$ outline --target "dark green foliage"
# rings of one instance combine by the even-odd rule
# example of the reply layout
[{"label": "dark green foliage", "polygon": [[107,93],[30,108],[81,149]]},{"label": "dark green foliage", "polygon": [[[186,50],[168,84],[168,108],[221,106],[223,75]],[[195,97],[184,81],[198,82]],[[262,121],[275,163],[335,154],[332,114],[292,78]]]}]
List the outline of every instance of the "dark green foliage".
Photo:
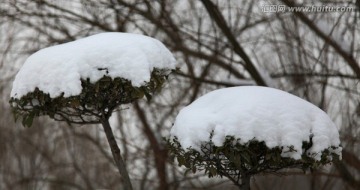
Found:
[{"label": "dark green foliage", "polygon": [[[210,177],[218,176],[222,177],[225,176],[238,185],[241,183],[240,180],[246,177],[252,176],[259,173],[268,172],[275,172],[284,168],[299,168],[304,170],[311,169],[315,169],[332,161],[340,159],[338,155],[327,150],[323,150],[320,162],[314,159],[305,152],[311,148],[311,141],[303,143],[304,154],[302,155],[302,159],[298,160],[281,156],[283,147],[268,148],[264,142],[260,142],[256,140],[252,140],[244,144],[239,144],[240,141],[231,136],[227,136],[223,146],[216,146],[211,142],[212,135],[210,135],[209,142],[204,142],[201,146],[201,152],[191,148],[184,150],[181,146],[176,137],[172,139],[167,139],[167,145],[172,156],[176,158],[180,166],[185,166],[187,169],[185,173],[192,172],[203,171]],[[296,151],[291,147],[289,147],[289,151]]]},{"label": "dark green foliage", "polygon": [[90,123],[99,123],[102,118],[108,118],[111,114],[119,105],[130,103],[145,96],[149,101],[151,98],[153,93],[160,90],[168,75],[168,71],[164,70],[154,69],[151,76],[151,80],[141,87],[135,87],[131,85],[131,81],[121,78],[113,78],[106,76],[103,77],[95,83],[91,83],[88,79],[81,79],[82,91],[78,96],[65,97],[62,95],[53,99],[48,95],[37,88],[32,92],[19,99],[11,98],[10,103],[16,120],[20,117],[22,117],[22,124],[25,126],[30,127],[35,116],[47,115],[53,119],[70,123],[79,123],[83,124]]}]

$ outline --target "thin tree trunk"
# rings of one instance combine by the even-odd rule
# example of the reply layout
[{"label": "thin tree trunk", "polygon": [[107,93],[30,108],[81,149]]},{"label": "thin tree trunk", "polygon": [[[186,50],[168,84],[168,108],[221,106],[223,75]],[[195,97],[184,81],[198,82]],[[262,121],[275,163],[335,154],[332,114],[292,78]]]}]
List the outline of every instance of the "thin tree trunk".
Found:
[{"label": "thin tree trunk", "polygon": [[129,175],[126,169],[126,166],[120,152],[120,150],[115,139],[111,128],[109,123],[108,119],[103,119],[102,124],[103,127],[109,144],[110,146],[113,157],[114,160],[117,166],[118,170],[120,174],[123,178],[124,182],[124,189],[127,190],[133,190],[132,185],[130,180]]},{"label": "thin tree trunk", "polygon": [[250,188],[251,176],[246,175],[246,176],[243,177],[242,180],[241,188],[239,189],[244,190],[250,190]]},{"label": "thin tree trunk", "polygon": [[224,17],[216,5],[210,0],[201,0],[201,1],[205,7],[209,15],[212,19],[217,25],[224,34],[229,41],[230,43],[233,47],[234,52],[240,56],[243,60],[245,64],[244,66],[245,68],[249,73],[257,84],[261,86],[268,86],[271,84],[267,84],[267,82],[263,77],[260,72],[255,66],[255,65],[251,60],[245,51],[240,45],[231,31],[224,18]]}]

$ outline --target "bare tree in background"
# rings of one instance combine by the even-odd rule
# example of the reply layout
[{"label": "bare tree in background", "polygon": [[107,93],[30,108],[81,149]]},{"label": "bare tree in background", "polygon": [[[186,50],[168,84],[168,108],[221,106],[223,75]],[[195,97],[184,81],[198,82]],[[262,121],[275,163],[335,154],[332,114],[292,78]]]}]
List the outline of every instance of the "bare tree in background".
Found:
[{"label": "bare tree in background", "polygon": [[[108,31],[140,33],[157,38],[171,48],[178,61],[181,71],[170,77],[170,84],[148,104],[144,102],[128,105],[127,109],[110,119],[119,123],[114,133],[121,147],[135,189],[184,189],[232,187],[230,183],[223,179],[208,180],[198,175],[183,175],[184,171],[169,161],[161,136],[167,136],[176,115],[181,108],[201,95],[214,89],[244,85],[263,85],[279,88],[304,98],[326,111],[340,128],[343,146],[343,162],[325,169],[304,174],[297,171],[283,171],[286,176],[281,177],[257,176],[252,183],[253,189],[267,189],[274,182],[276,189],[360,189],[360,153],[359,145],[360,105],[359,62],[360,58],[359,35],[359,11],[335,12],[262,12],[262,4],[256,1],[174,0],[78,0],[74,1],[36,0],[6,0],[0,2],[0,88],[2,97],[0,107],[0,189],[117,189],[120,184],[110,163],[111,157],[108,149],[103,149],[105,143],[101,135],[102,131],[84,129],[85,127],[66,127],[44,118],[35,121],[30,133],[18,125],[13,123],[8,105],[9,90],[14,76],[28,55],[44,47],[70,41],[93,34]],[[356,1],[305,1],[303,5],[356,7]],[[288,7],[303,6],[287,0],[270,1],[265,4],[281,4]]]}]

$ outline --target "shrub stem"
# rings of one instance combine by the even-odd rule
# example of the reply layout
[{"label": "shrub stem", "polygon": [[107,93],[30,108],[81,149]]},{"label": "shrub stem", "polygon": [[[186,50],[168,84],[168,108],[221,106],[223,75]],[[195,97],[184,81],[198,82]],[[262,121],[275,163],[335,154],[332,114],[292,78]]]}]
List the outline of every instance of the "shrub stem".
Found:
[{"label": "shrub stem", "polygon": [[121,155],[121,153],[113,134],[111,127],[109,123],[108,118],[104,119],[101,122],[107,138],[108,142],[110,146],[113,157],[114,160],[117,166],[118,170],[120,174],[123,178],[124,182],[124,189],[127,190],[133,190],[131,182],[129,176],[128,172],[127,172],[125,163]]}]

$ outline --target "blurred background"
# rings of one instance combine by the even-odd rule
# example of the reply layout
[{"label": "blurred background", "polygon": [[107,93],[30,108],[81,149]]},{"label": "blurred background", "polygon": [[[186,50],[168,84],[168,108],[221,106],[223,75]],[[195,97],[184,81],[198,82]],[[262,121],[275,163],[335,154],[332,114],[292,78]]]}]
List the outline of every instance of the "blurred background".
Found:
[{"label": "blurred background", "polygon": [[[114,113],[111,119],[113,129],[123,155],[135,189],[236,189],[228,180],[219,178],[208,178],[200,173],[184,175],[184,168],[180,168],[167,154],[162,137],[168,137],[170,129],[179,110],[202,95],[215,89],[245,85],[260,85],[278,88],[306,99],[326,111],[339,128],[343,147],[343,158],[341,162],[316,171],[304,173],[296,170],[283,170],[276,174],[264,174],[255,176],[252,182],[252,189],[360,189],[360,82],[360,1],[350,0],[294,1],[288,0],[260,1],[238,0],[77,0],[1,0],[0,6],[0,188],[5,190],[22,189],[34,190],[45,189],[121,189],[122,182],[114,164],[102,127],[96,125],[72,126],[43,117],[35,120],[32,128],[23,128],[19,122],[15,123],[8,102],[14,77],[28,56],[42,48],[71,41],[102,32],[126,32],[143,34],[159,39],[172,51],[177,60],[180,72],[172,74],[163,90],[149,102],[143,100],[133,104],[123,106],[121,111]],[[299,11],[290,10],[300,6]]]}]

